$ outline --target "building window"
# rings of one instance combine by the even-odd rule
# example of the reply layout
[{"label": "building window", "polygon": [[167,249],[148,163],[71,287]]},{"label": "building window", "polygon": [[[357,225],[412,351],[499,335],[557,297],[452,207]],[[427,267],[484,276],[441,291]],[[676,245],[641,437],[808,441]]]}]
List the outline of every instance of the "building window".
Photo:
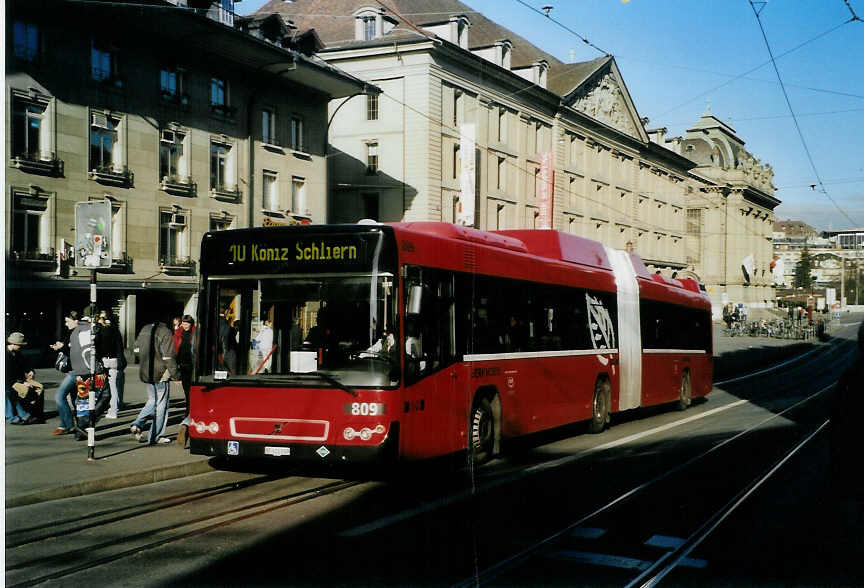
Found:
[{"label": "building window", "polygon": [[278,184],[278,174],[275,172],[264,170],[262,177],[263,205],[264,210],[277,211],[284,209],[279,199]]},{"label": "building window", "polygon": [[500,203],[495,205],[495,215],[493,219],[494,227],[492,227],[496,230],[501,230],[506,229],[506,206]]},{"label": "building window", "polygon": [[703,209],[687,209],[687,232],[692,235],[701,235],[702,217]]},{"label": "building window", "polygon": [[367,16],[362,18],[363,40],[368,41],[374,39],[376,36],[376,17],[372,16]]},{"label": "building window", "polygon": [[507,113],[506,109],[502,108],[498,108],[498,117],[497,140],[501,143],[507,143]]},{"label": "building window", "polygon": [[32,63],[38,60],[40,56],[40,34],[38,26],[34,24],[19,21],[15,21],[13,27],[13,51],[15,57]]},{"label": "building window", "polygon": [[111,249],[112,260],[118,260],[125,261],[126,248],[125,213],[125,203],[111,200],[112,212],[111,228],[112,230]]},{"label": "building window", "polygon": [[276,145],[276,135],[275,114],[273,110],[268,108],[262,109],[262,117],[261,121],[262,127],[262,142],[267,144]]},{"label": "building window", "polygon": [[379,221],[379,195],[376,193],[361,193],[362,218],[366,219],[370,219],[375,221]]},{"label": "building window", "polygon": [[455,144],[453,147],[452,161],[452,165],[453,173],[452,175],[453,179],[459,179],[461,174],[461,156],[460,151],[461,149],[459,144]]},{"label": "building window", "polygon": [[539,167],[535,167],[533,175],[533,197],[537,198],[540,192],[541,175],[541,171]]},{"label": "building window", "polygon": [[163,129],[160,134],[160,147],[159,156],[160,166],[159,171],[160,177],[163,181],[180,182],[187,182],[188,171],[184,147],[185,134],[179,131],[170,129]]},{"label": "building window", "polygon": [[378,147],[378,142],[366,142],[367,158],[367,174],[376,174],[379,168]]},{"label": "building window", "polygon": [[296,214],[304,215],[308,215],[309,212],[306,197],[306,186],[304,177],[292,177],[292,198],[291,211]]},{"label": "building window", "polygon": [[90,140],[90,169],[99,172],[117,172],[122,168],[121,161],[121,151],[118,143],[119,139],[118,128],[120,124],[120,119],[105,113],[92,112],[91,117]]},{"label": "building window", "polygon": [[503,191],[506,187],[506,158],[499,157],[497,158],[496,175],[496,187],[499,191]]},{"label": "building window", "polygon": [[13,99],[13,120],[12,137],[13,157],[21,157],[30,160],[37,160],[41,158],[45,127],[43,123],[45,108],[39,104],[27,102],[19,99]]},{"label": "building window", "polygon": [[160,92],[163,99],[184,104],[188,103],[188,95],[185,90],[186,82],[185,75],[185,70],[176,67],[170,68],[165,67],[160,70]]},{"label": "building window", "polygon": [[159,250],[160,266],[184,266],[189,264],[187,231],[189,212],[176,208],[160,210],[159,237]]},{"label": "building window", "polygon": [[303,119],[297,116],[292,116],[290,124],[290,148],[296,151],[304,151],[303,123]]},{"label": "building window", "polygon": [[91,42],[91,78],[98,82],[114,81],[118,87],[123,83],[117,78],[118,70],[118,58],[116,49],[102,40],[94,39]]},{"label": "building window", "polygon": [[217,77],[212,77],[210,81],[210,103],[211,107],[224,107],[228,105],[227,83],[225,79]]},{"label": "building window", "polygon": [[14,258],[18,260],[45,261],[53,261],[53,250],[49,248],[53,237],[49,232],[52,225],[49,218],[51,199],[49,194],[40,191],[36,188],[16,188],[12,187],[12,220],[10,245]]},{"label": "building window", "polygon": [[232,146],[226,143],[218,142],[211,142],[210,153],[210,189],[216,191],[229,192],[234,190],[231,174],[231,169],[229,161],[232,149]]},{"label": "building window", "polygon": [[458,128],[458,126],[463,120],[463,109],[464,95],[462,91],[454,88],[453,99],[453,121],[452,119],[453,126]]},{"label": "building window", "polygon": [[366,120],[372,121],[374,120],[378,120],[379,106],[379,96],[376,94],[367,95],[366,110]]}]

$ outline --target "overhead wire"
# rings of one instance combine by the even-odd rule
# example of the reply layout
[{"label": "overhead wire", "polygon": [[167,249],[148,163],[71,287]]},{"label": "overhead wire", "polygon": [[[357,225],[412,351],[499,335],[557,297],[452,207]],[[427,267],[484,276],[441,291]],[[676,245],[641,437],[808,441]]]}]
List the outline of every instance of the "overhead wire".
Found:
[{"label": "overhead wire", "polygon": [[856,222],[834,199],[828,192],[822,180],[808,145],[801,128],[787,92],[780,73],[769,41],[760,17],[760,12],[754,4],[753,0],[748,0],[752,9],[763,38],[765,45],[770,57],[770,61],[777,77],[786,103],[793,120],[798,135],[812,170],[820,187],[819,191],[827,197],[838,211],[854,226],[858,226]]}]

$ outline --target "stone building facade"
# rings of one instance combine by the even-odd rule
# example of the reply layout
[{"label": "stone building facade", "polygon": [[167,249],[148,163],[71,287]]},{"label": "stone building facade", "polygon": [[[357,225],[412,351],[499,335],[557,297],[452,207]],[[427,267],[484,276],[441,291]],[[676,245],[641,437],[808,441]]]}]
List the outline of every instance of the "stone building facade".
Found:
[{"label": "stone building facade", "polygon": [[88,304],[89,270],[77,270],[70,264],[76,242],[74,215],[76,202],[109,200],[113,209],[111,234],[104,235],[112,266],[98,272],[98,306],[116,311],[128,343],[143,323],[180,314],[198,285],[197,264],[201,238],[206,231],[271,224],[325,221],[327,107],[330,100],[375,89],[307,54],[318,46],[277,18],[259,22],[272,38],[268,41],[227,25],[238,25],[229,10],[215,10],[196,12],[165,2],[138,4],[32,0],[14,0],[6,4],[6,291],[7,329],[24,330],[36,343],[62,335],[63,313]]},{"label": "stone building facade", "polygon": [[[674,150],[651,140],[635,107],[614,58],[606,56],[584,63],[564,63],[456,0],[396,0],[391,4],[397,15],[368,0],[333,0],[322,14],[320,1],[298,0],[289,4],[272,0],[259,10],[261,17],[277,12],[301,29],[314,28],[326,46],[319,54],[323,59],[383,89],[379,97],[334,102],[331,106],[331,197],[329,219],[334,222],[354,222],[364,217],[382,221],[421,220],[465,222],[481,229],[552,228],[599,240],[616,248],[632,248],[653,266],[673,271],[685,268],[686,193],[689,171],[696,164]],[[398,15],[413,15],[409,25]],[[466,221],[465,211],[475,211]]]},{"label": "stone building facade", "polygon": [[774,304],[773,251],[774,210],[781,202],[774,196],[773,171],[770,164],[764,164],[744,148],[744,141],[737,136],[733,128],[716,117],[707,109],[696,124],[686,131],[684,137],[665,141],[672,147],[697,164],[690,172],[686,188],[687,242],[687,266],[707,287],[717,317],[726,302],[741,303],[754,308],[770,307]]}]

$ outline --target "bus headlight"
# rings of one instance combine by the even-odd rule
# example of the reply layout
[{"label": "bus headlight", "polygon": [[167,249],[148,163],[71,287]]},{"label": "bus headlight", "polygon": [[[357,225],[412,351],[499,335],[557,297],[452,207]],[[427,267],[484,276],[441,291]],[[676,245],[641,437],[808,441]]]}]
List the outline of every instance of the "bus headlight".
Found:
[{"label": "bus headlight", "polygon": [[207,429],[210,433],[215,434],[219,432],[219,428],[218,423],[214,422],[211,422]]},{"label": "bus headlight", "polygon": [[195,428],[198,433],[201,434],[205,433],[206,430],[207,432],[207,426],[202,422],[196,422],[195,424]]},{"label": "bus headlight", "polygon": [[369,441],[372,437],[373,434],[384,434],[386,430],[383,424],[378,424],[373,428],[363,427],[361,430],[357,431],[350,427],[346,427],[343,432],[343,436],[346,440],[350,441],[359,436],[364,441]]}]

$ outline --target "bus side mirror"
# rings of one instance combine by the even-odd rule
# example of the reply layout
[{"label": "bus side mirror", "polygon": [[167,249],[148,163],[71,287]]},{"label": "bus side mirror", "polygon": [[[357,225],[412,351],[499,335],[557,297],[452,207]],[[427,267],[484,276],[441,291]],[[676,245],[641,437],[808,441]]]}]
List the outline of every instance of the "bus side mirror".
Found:
[{"label": "bus side mirror", "polygon": [[418,285],[410,286],[408,298],[407,309],[407,314],[418,314],[420,313],[422,298],[422,286]]}]

